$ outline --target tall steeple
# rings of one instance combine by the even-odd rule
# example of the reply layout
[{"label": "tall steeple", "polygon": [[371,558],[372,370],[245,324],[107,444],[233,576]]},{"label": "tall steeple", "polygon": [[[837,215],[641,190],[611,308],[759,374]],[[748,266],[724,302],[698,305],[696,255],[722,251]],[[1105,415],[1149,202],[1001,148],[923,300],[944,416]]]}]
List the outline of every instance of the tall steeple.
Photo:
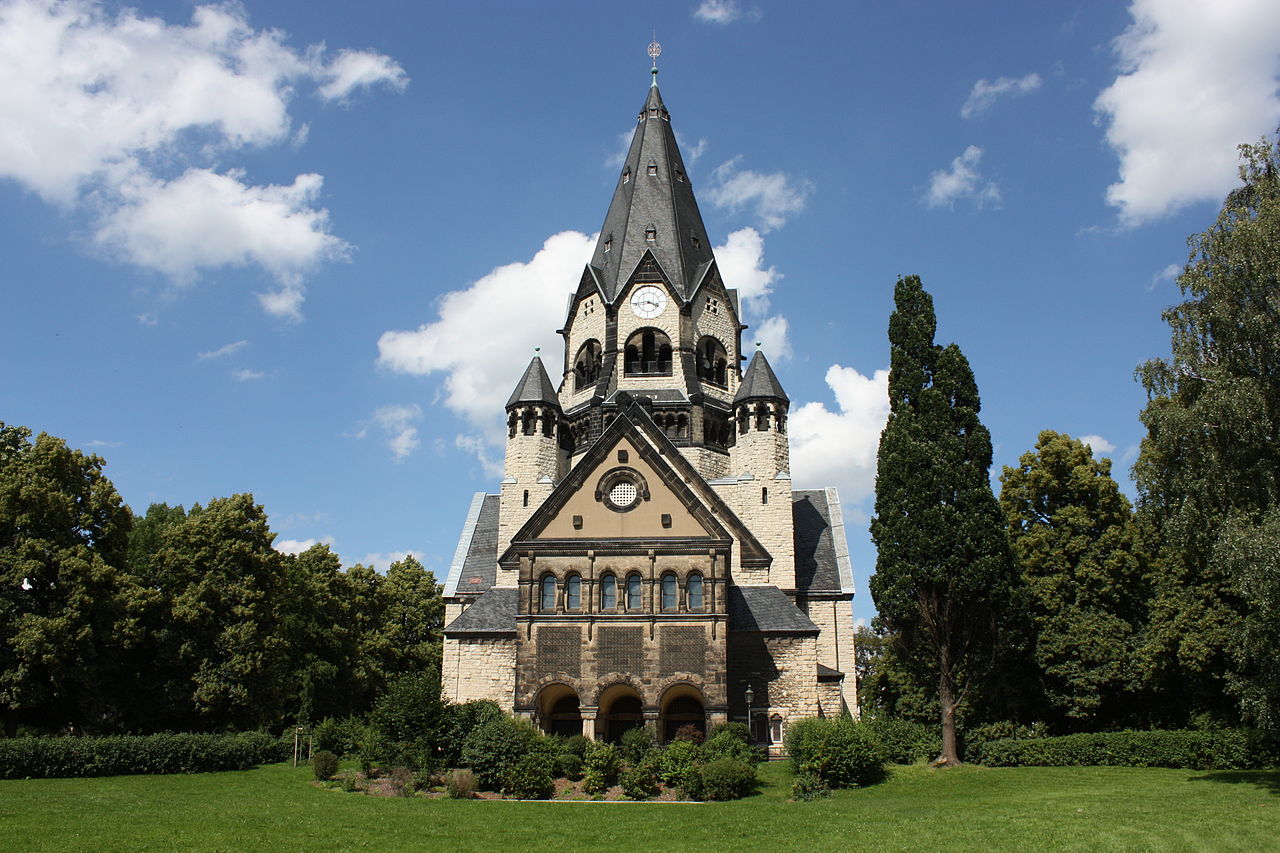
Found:
[{"label": "tall steeple", "polygon": [[638,123],[603,224],[591,263],[607,302],[613,303],[646,252],[650,252],[681,298],[688,300],[713,259],[711,246],[657,81],[655,64],[652,84],[637,119]]}]

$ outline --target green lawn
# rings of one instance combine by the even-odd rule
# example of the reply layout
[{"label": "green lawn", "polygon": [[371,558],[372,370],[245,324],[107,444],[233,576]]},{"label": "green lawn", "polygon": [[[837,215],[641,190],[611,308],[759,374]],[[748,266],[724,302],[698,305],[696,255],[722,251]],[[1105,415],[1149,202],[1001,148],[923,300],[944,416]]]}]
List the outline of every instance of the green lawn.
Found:
[{"label": "green lawn", "polygon": [[1280,771],[1226,772],[1115,768],[962,768],[943,772],[920,767],[896,768],[887,783],[812,803],[787,803],[791,774],[784,764],[772,763],[761,770],[770,785],[758,796],[735,803],[697,805],[499,802],[376,798],[312,788],[308,769],[277,765],[250,771],[199,775],[68,780],[0,781],[0,842],[4,849],[66,851],[432,850],[519,853],[529,850],[739,851],[1006,850],[1268,850],[1280,845]]}]

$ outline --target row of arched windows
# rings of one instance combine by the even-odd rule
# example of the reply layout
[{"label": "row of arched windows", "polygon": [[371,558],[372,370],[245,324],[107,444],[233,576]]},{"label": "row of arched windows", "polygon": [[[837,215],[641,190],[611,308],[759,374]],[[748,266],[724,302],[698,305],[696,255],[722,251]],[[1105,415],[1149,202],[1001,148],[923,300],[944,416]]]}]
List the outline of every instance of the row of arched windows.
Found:
[{"label": "row of arched windows", "polygon": [[[598,609],[604,612],[615,611],[638,612],[643,610],[643,579],[637,571],[621,577],[608,571],[600,579],[598,585]],[[661,612],[678,612],[680,608],[680,581],[674,572],[665,572],[659,580],[659,608]],[[705,606],[704,582],[701,573],[694,572],[688,575],[684,584],[685,610],[689,612],[701,612]],[[539,612],[557,612],[561,585],[555,575],[547,574],[541,578],[539,590]],[[582,612],[582,577],[575,572],[565,578],[563,585],[563,610],[567,612]]]},{"label": "row of arched windows", "polygon": [[[652,329],[643,329],[634,333],[628,340],[624,350],[624,375],[662,375],[671,373],[673,352],[669,337],[662,332]],[[728,361],[725,348],[717,339],[707,336],[700,341],[697,348],[696,368],[699,379],[725,387]],[[590,339],[581,346],[574,360],[574,391],[590,386],[598,380],[602,369],[602,349],[598,340]]]}]

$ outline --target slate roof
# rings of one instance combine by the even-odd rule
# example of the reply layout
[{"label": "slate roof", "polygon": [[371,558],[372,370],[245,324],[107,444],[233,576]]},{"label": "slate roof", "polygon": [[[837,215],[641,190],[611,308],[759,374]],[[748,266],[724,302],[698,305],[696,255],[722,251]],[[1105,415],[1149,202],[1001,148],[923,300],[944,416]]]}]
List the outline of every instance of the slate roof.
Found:
[{"label": "slate roof", "polygon": [[734,399],[735,404],[750,399],[776,399],[789,403],[789,399],[762,352],[757,350],[754,354],[744,375]]},{"label": "slate roof", "polygon": [[840,671],[819,663],[817,666],[817,677],[819,682],[830,681],[839,681],[844,679],[844,673]]},{"label": "slate roof", "polygon": [[794,545],[797,589],[807,592],[854,593],[852,570],[839,502],[834,489],[793,490]]},{"label": "slate roof", "polygon": [[515,633],[516,628],[515,617],[517,611],[519,590],[515,588],[493,588],[482,595],[456,619],[443,630],[447,635],[470,634],[496,634]]},{"label": "slate roof", "polygon": [[[655,81],[649,90],[588,270],[602,286],[605,300],[613,304],[647,250],[651,253],[679,296],[687,303],[713,260],[710,242],[670,122],[670,118]],[[652,226],[656,239],[647,241],[645,231]]]},{"label": "slate roof", "polygon": [[819,629],[777,586],[731,586],[728,592],[729,629],[737,631],[786,632],[818,633]]},{"label": "slate roof", "polygon": [[500,496],[477,493],[474,497],[446,581],[443,593],[445,597],[460,595],[476,595],[487,591],[496,581],[497,540],[499,520]]},{"label": "slate roof", "polygon": [[535,355],[506,403],[507,408],[520,403],[549,403],[559,407],[560,403],[555,385],[551,381],[539,356]]}]

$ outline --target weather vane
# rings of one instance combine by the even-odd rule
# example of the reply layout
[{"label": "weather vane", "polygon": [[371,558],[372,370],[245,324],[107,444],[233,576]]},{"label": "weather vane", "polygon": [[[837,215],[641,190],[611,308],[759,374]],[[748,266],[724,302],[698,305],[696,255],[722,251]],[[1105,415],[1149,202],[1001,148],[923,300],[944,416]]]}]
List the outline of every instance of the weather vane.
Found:
[{"label": "weather vane", "polygon": [[655,76],[658,70],[657,65],[657,60],[662,51],[661,45],[656,39],[656,30],[652,42],[648,45],[647,52],[651,58],[653,63],[651,71]]}]

